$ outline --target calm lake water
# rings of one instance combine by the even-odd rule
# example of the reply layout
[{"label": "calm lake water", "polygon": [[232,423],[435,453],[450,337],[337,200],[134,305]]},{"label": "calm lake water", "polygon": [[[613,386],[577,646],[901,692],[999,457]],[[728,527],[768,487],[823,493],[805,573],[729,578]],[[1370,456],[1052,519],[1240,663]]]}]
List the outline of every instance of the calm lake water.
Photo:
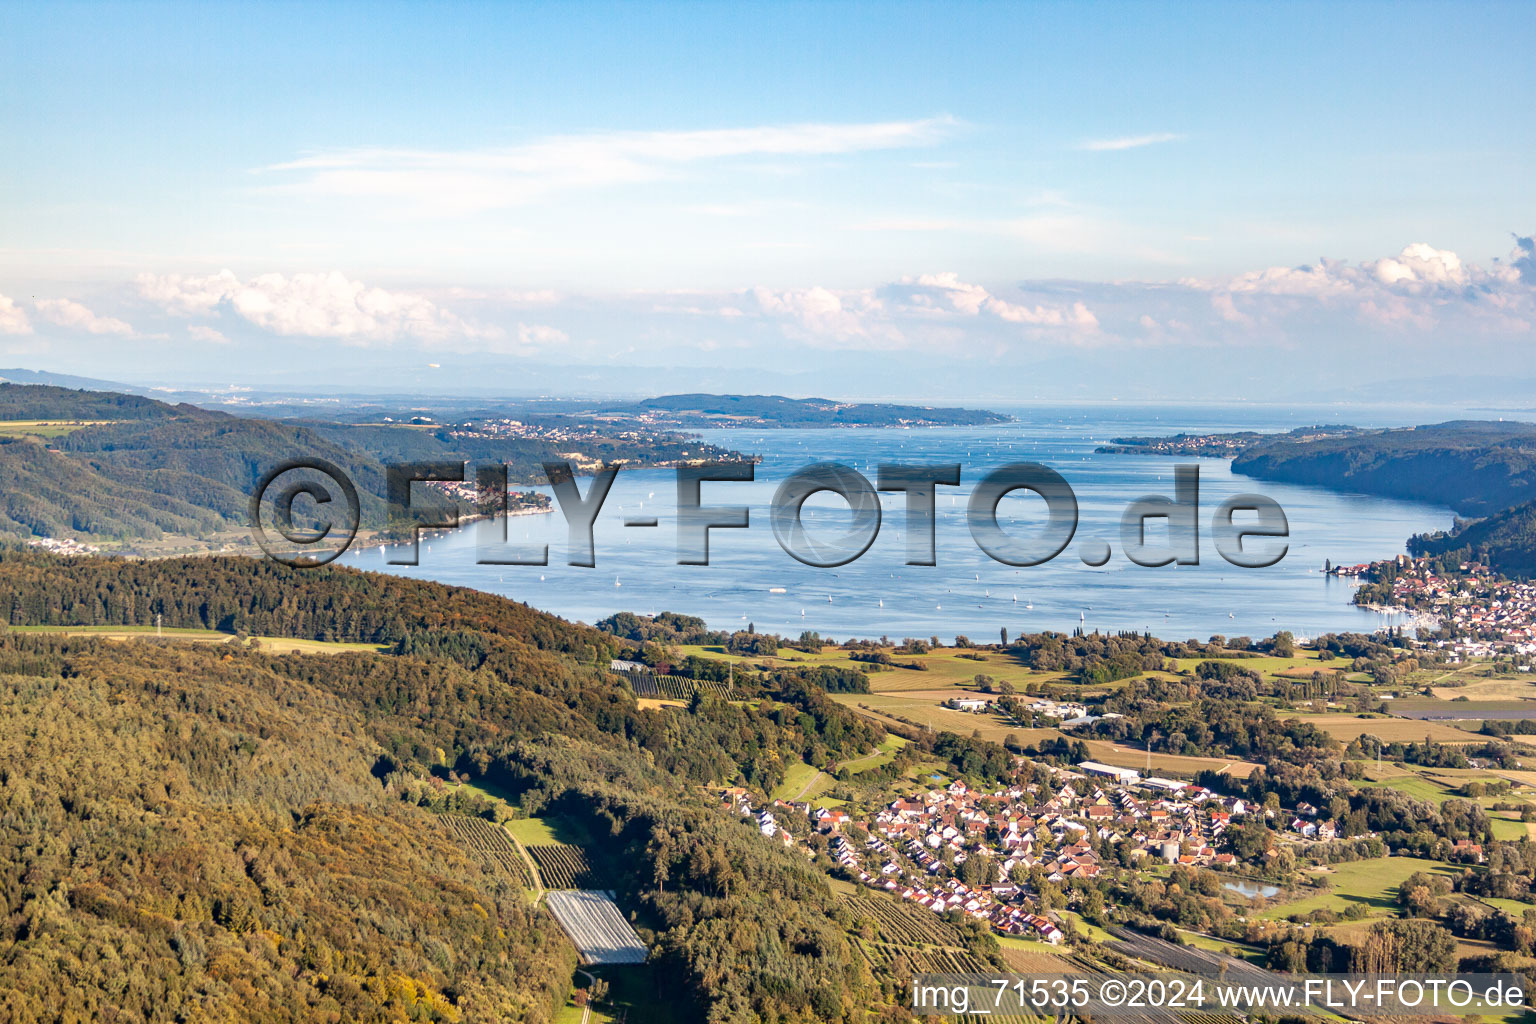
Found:
[{"label": "calm lake water", "polygon": [[[1322,574],[1323,561],[1361,562],[1402,553],[1408,535],[1451,525],[1449,508],[1234,477],[1226,460],[1097,454],[1092,449],[1116,436],[1247,429],[1279,430],[1322,421],[1398,426],[1453,418],[1449,412],[1172,408],[1007,408],[1015,422],[979,428],[779,430],[710,430],[706,441],[764,456],[753,483],[706,483],[702,504],[749,506],[750,528],[711,531],[710,566],[677,566],[676,477],[672,470],[621,471],[596,524],[596,568],[566,565],[566,524],[560,513],[509,519],[509,542],[549,544],[549,566],[476,565],[478,524],[422,540],[419,566],[389,566],[380,548],[348,552],[342,563],[491,591],[573,620],[591,623],[622,609],[647,614],[668,610],[700,616],[716,629],[755,628],[795,636],[808,628],[828,637],[968,636],[981,641],[1043,629],[1147,630],[1162,637],[1267,636],[1285,628],[1304,638],[1328,631],[1368,631],[1409,620],[1351,606],[1352,584]],[[938,490],[936,567],[905,566],[905,496],[882,494],[883,523],[875,544],[857,561],[831,570],[802,565],[779,547],[768,521],[768,505],[779,483],[795,470],[819,461],[846,462],[873,480],[879,462],[962,463],[961,485]],[[1076,493],[1081,520],[1068,550],[1046,565],[1019,569],[992,561],[972,540],[964,517],[969,490],[990,469],[1015,461],[1040,461],[1063,475]],[[1173,494],[1173,466],[1193,462],[1200,466],[1201,565],[1151,568],[1134,565],[1120,552],[1119,519],[1127,505],[1144,494]],[[1263,493],[1281,504],[1290,522],[1289,552],[1277,565],[1263,569],[1237,569],[1218,556],[1211,537],[1210,518],[1222,499],[1243,492]],[[841,534],[850,520],[842,500],[825,494],[806,503],[806,528],[828,538]],[[1006,498],[998,518],[1005,529],[1026,536],[1044,524],[1043,502],[1031,496]],[[1103,567],[1091,568],[1078,557],[1084,541],[1109,542],[1115,554]],[[656,528],[625,528],[625,516],[656,515]]]}]

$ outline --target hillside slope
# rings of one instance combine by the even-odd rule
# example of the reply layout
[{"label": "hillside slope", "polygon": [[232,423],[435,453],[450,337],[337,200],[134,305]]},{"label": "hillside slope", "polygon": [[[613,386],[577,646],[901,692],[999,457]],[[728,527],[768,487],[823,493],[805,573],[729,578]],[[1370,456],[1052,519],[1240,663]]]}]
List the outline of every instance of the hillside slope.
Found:
[{"label": "hillside slope", "polygon": [[1307,484],[1447,505],[1464,515],[1484,515],[1536,497],[1536,424],[1486,421],[1454,421],[1440,424],[1307,440],[1285,438],[1248,447],[1233,460],[1232,472],[1260,479]]},{"label": "hillside slope", "polygon": [[242,558],[168,560],[70,559],[14,549],[0,555],[0,604],[17,624],[213,624],[289,636],[396,639],[395,654],[270,655],[246,643],[117,642],[0,630],[0,989],[26,993],[7,1006],[10,1021],[61,1019],[288,1021],[462,1020],[547,1022],[569,984],[574,951],[518,888],[459,851],[437,814],[506,814],[449,774],[494,788],[527,813],[559,814],[596,838],[591,861],[653,950],[645,975],[669,1021],[833,1021],[877,998],[825,876],[704,795],[703,784],[776,785],[786,763],[853,757],[874,747],[883,734],[808,686],[787,686],[761,706],[704,699],[690,709],[645,709],[604,670],[625,642],[486,594],[347,570],[298,571]]},{"label": "hillside slope", "polygon": [[1440,556],[1456,553],[1461,557],[1484,562],[1503,575],[1526,579],[1536,577],[1536,502],[1528,502],[1499,512],[1482,520],[1460,524],[1452,531],[1414,536],[1409,542],[1409,550],[1416,555]]}]

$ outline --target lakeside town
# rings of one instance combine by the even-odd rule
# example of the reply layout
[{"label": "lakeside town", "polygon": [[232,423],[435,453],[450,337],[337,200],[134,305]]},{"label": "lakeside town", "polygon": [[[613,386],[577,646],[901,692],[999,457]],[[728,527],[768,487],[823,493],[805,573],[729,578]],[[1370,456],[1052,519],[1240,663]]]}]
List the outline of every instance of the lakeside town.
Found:
[{"label": "lakeside town", "polygon": [[1366,581],[1357,594],[1357,603],[1369,603],[1433,616],[1438,628],[1428,637],[1421,630],[1419,640],[1443,651],[1452,663],[1476,658],[1509,657],[1524,660],[1536,653],[1536,582],[1506,578],[1477,562],[1459,562],[1451,572],[1429,558],[1414,558],[1404,555],[1378,562],[1329,567],[1331,574]]}]

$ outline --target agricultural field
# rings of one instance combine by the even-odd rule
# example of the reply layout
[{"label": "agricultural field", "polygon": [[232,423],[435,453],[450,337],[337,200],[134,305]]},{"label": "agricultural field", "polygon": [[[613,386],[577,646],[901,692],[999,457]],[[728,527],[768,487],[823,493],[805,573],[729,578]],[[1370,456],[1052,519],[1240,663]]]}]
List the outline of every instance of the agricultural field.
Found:
[{"label": "agricultural field", "polygon": [[1469,731],[1439,722],[1391,717],[1362,717],[1348,713],[1315,714],[1289,712],[1281,717],[1294,718],[1316,726],[1335,738],[1346,743],[1363,735],[1374,736],[1388,743],[1422,741],[1427,738],[1437,742],[1451,744],[1468,744],[1482,742],[1482,738]]},{"label": "agricultural field", "polygon": [[959,947],[963,945],[962,935],[951,925],[932,912],[909,903],[879,894],[868,894],[861,897],[843,896],[844,905],[858,918],[869,920],[875,928],[875,940],[894,945],[934,945]]},{"label": "agricultural field", "polygon": [[1255,763],[1233,758],[1213,758],[1178,755],[1154,752],[1149,756],[1145,750],[1125,746],[1102,740],[1084,740],[1094,759],[1109,764],[1160,774],[1190,777],[1202,771],[1211,770],[1237,778],[1246,778],[1259,766]]},{"label": "agricultural field", "polygon": [[442,819],[461,845],[512,878],[522,887],[530,888],[534,885],[525,858],[503,828],[484,819],[458,815],[444,815]]},{"label": "agricultural field", "polygon": [[1082,973],[1082,968],[1072,961],[1051,951],[1048,944],[1008,937],[998,939],[1002,956],[1012,971],[1025,974],[1065,974]]},{"label": "agricultural field", "polygon": [[1274,982],[1279,976],[1261,967],[1219,951],[1188,945],[1175,944],[1159,938],[1116,926],[1112,930],[1114,937],[1107,945],[1124,955],[1187,973],[1219,976],[1238,984]]},{"label": "agricultural field", "polygon": [[1369,916],[1381,916],[1396,911],[1397,887],[1415,872],[1451,877],[1460,874],[1463,868],[1442,862],[1409,857],[1391,857],[1363,860],[1334,865],[1315,873],[1329,883],[1329,891],[1310,893],[1303,889],[1300,898],[1280,903],[1281,897],[1257,915],[1263,919],[1279,920],[1320,909],[1326,909],[1341,915],[1353,905],[1363,905]]},{"label": "agricultural field", "polygon": [[888,966],[904,961],[911,972],[918,973],[933,973],[976,974],[989,973],[989,969],[984,961],[963,948],[940,947],[936,946],[923,947],[868,941],[858,944],[871,965]]},{"label": "agricultural field", "polygon": [[647,957],[647,950],[608,893],[588,889],[584,891],[551,891],[545,898],[551,912],[580,952],[584,963],[590,965],[629,964],[644,963]]},{"label": "agricultural field", "polygon": [[584,850],[579,846],[563,843],[525,845],[526,849],[536,864],[540,881],[545,888],[555,890],[575,890],[585,888],[594,882],[592,870]]},{"label": "agricultural field", "polygon": [[1526,702],[1536,701],[1536,678],[1530,673],[1496,674],[1489,665],[1474,665],[1435,679],[1431,687],[1431,694],[1441,702],[1455,702],[1460,697],[1472,702],[1491,701]]},{"label": "agricultural field", "polygon": [[689,677],[637,672],[617,674],[620,679],[630,686],[638,698],[659,701],[689,702],[697,692],[724,700],[736,699],[737,695],[727,683],[709,680],[696,680]]},{"label": "agricultural field", "polygon": [[890,654],[896,663],[923,665],[923,669],[895,667],[882,671],[870,671],[870,664],[853,660],[847,651],[829,646],[814,654],[785,648],[774,657],[730,655],[721,646],[681,646],[680,653],[755,666],[777,668],[816,665],[826,665],[865,671],[869,676],[871,690],[875,692],[899,692],[910,689],[953,689],[973,686],[976,674],[986,674],[999,681],[1008,681],[1021,690],[1028,684],[1071,682],[1061,672],[1043,673],[1029,669],[1009,653],[962,648],[939,648],[923,654]]}]

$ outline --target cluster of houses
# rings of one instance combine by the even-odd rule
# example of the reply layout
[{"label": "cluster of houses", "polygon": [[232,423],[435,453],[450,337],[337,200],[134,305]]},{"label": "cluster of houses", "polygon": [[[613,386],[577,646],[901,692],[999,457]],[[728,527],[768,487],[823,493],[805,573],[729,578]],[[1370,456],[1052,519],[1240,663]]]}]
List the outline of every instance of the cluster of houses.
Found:
[{"label": "cluster of houses", "polygon": [[1336,823],[1332,820],[1316,821],[1317,808],[1304,802],[1297,807],[1298,814],[1290,821],[1288,828],[1302,838],[1329,842],[1337,837],[1338,832]]},{"label": "cluster of houses", "polygon": [[[1034,936],[1053,943],[1062,939],[1058,926],[1035,910],[1019,880],[1024,871],[1057,883],[1096,878],[1103,869],[1097,846],[1128,844],[1128,852],[1119,858],[1133,862],[1145,857],[1188,865],[1236,866],[1234,854],[1216,852],[1222,832],[1249,809],[1243,801],[1175,780],[1142,777],[1137,771],[1086,761],[1074,771],[1054,768],[1050,787],[1020,784],[994,792],[979,792],[960,782],[898,798],[865,820],[856,820],[845,810],[779,802],[758,808],[744,788],[725,789],[724,802],[742,815],[755,816],[761,833],[791,846],[795,841],[773,812],[782,808],[803,811],[818,831],[830,837],[829,853],[853,878],[940,914],[954,909],[986,921],[1002,934]],[[957,867],[974,857],[988,858],[992,865],[984,883],[965,884]],[[853,823],[863,827],[865,838],[858,842],[844,830]]]},{"label": "cluster of houses", "polygon": [[[1081,703],[1040,698],[1032,700],[1024,698],[1023,709],[1036,715],[1058,721],[1063,729],[1097,721],[1101,718],[1123,717],[1113,713],[1100,716],[1090,714],[1088,707]],[[959,696],[945,702],[946,707],[966,713],[989,713],[996,710],[996,701],[981,697]],[[1027,726],[1033,723],[1022,721]]]},{"label": "cluster of houses", "polygon": [[[1454,638],[1436,642],[1436,646],[1446,651],[1452,663],[1466,659],[1504,654],[1527,655],[1536,654],[1536,583],[1503,579],[1478,563],[1461,563],[1459,578],[1448,578],[1434,572],[1427,560],[1400,556],[1392,562],[1398,572],[1392,581],[1393,603],[1432,614],[1437,621],[1449,627]],[[1353,575],[1367,575],[1376,565],[1348,567]]]},{"label": "cluster of houses", "polygon": [[65,538],[61,539],[49,537],[30,538],[27,543],[31,546],[38,547],[55,554],[70,555],[96,554],[100,549],[96,546],[81,543],[72,539]]}]

